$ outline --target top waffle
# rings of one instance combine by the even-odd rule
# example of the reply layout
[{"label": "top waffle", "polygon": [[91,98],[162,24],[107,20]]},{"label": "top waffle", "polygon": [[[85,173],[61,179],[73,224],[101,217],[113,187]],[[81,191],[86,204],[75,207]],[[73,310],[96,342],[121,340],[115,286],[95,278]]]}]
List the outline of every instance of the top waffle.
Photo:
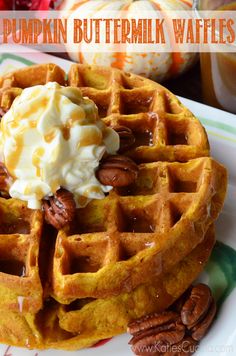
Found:
[{"label": "top waffle", "polygon": [[[50,244],[45,246],[45,237],[41,230],[37,229],[39,255],[43,255],[43,263],[48,269],[42,277],[42,264],[35,265],[43,283],[44,297],[51,296],[63,305],[81,298],[106,298],[132,291],[140,285],[149,282],[150,276],[159,278],[169,272],[201,243],[209,228],[217,217],[222,207],[226,190],[227,177],[225,168],[209,157],[209,147],[205,130],[192,113],[181,104],[175,96],[162,86],[147,79],[114,69],[83,65],[72,65],[67,80],[62,69],[52,64],[43,64],[22,69],[4,76],[0,81],[0,102],[3,110],[8,110],[14,98],[26,87],[53,81],[66,85],[79,87],[84,95],[92,99],[97,104],[99,115],[110,126],[120,125],[130,127],[136,139],[135,144],[124,154],[133,158],[139,165],[138,181],[125,189],[114,189],[104,200],[95,200],[82,209],[78,209],[74,221],[59,232],[51,231]],[[16,310],[16,294],[11,294],[10,302],[6,303],[11,310]],[[22,291],[24,298],[31,298],[31,291]],[[8,273],[0,273],[0,290],[3,284],[3,277]],[[30,256],[30,243],[23,253]],[[0,210],[7,204],[3,198],[0,202]],[[23,312],[31,310],[26,302]],[[39,215],[37,222],[43,226]],[[2,233],[0,240],[4,239],[6,234]],[[36,303],[39,307],[41,295]],[[36,234],[31,226],[30,233]],[[15,204],[12,198],[8,204]],[[16,283],[21,284],[21,276]],[[1,218],[3,224],[4,215]]]},{"label": "top waffle", "polygon": [[207,136],[203,127],[190,111],[182,105],[174,95],[162,86],[150,80],[115,69],[84,65],[72,65],[66,82],[65,78],[65,72],[54,64],[44,64],[21,69],[0,79],[0,103],[3,110],[8,110],[15,97],[20,94],[21,89],[40,84],[45,84],[50,81],[55,81],[61,84],[79,87],[84,95],[90,98],[96,103],[100,117],[109,125],[121,125],[129,127],[133,132],[136,140],[134,146],[126,154],[138,162],[173,161],[184,162],[197,157],[208,156],[209,150]]}]

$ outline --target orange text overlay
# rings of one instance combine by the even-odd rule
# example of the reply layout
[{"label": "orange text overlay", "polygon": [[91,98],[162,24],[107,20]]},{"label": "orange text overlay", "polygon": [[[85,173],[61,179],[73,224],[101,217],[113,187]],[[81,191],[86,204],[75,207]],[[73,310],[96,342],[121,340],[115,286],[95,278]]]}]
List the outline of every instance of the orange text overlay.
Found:
[{"label": "orange text overlay", "polygon": [[12,42],[16,44],[50,44],[69,43],[72,39],[73,43],[118,44],[165,44],[168,40],[170,30],[173,34],[176,44],[181,44],[185,43],[192,44],[212,44],[231,44],[235,42],[236,36],[235,23],[234,19],[173,19],[167,23],[165,19],[101,19],[73,19],[73,37],[70,30],[68,32],[68,23],[67,19],[23,19],[2,19],[2,26],[3,30],[2,37],[2,43],[6,44]]},{"label": "orange text overlay", "polygon": [[30,48],[36,46],[38,50],[53,52],[61,51],[61,45],[65,45],[71,50],[77,51],[77,48],[85,52],[121,52],[125,51],[136,52],[194,52],[198,51],[207,52],[211,51],[222,52],[236,52],[236,11],[226,11],[202,12],[201,16],[197,16],[191,11],[180,12],[172,11],[164,12],[148,11],[131,15],[128,11],[119,13],[115,12],[109,12],[99,13],[99,17],[86,14],[70,13],[53,11],[49,12],[23,12],[0,12],[0,44],[19,44],[26,45]]}]

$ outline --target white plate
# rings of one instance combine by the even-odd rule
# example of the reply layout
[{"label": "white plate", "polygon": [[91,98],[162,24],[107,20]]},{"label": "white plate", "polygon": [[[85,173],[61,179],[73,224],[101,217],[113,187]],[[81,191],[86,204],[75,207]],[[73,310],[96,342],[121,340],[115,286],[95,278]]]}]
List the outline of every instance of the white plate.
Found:
[{"label": "white plate", "polygon": [[[219,110],[182,98],[179,99],[198,117],[206,128],[210,140],[212,156],[224,164],[229,169],[229,181],[227,199],[223,210],[217,223],[217,243],[210,261],[201,277],[201,279],[210,285],[220,305],[216,319],[210,331],[202,341],[196,356],[211,356],[236,355],[236,310],[234,306],[236,295],[236,182],[236,166],[235,162],[236,146],[236,115]],[[0,345],[0,356],[51,356],[55,355],[60,356],[104,356],[108,355],[117,356],[128,356],[132,354],[128,345],[129,335],[122,335],[114,338],[102,346],[74,352],[57,351],[53,350],[41,351],[37,351],[17,348],[4,345]],[[62,67],[67,71],[71,63],[67,61],[45,54],[35,52],[35,53],[15,55],[11,54],[0,54],[0,75],[10,70],[34,63],[52,62],[56,63]]]}]

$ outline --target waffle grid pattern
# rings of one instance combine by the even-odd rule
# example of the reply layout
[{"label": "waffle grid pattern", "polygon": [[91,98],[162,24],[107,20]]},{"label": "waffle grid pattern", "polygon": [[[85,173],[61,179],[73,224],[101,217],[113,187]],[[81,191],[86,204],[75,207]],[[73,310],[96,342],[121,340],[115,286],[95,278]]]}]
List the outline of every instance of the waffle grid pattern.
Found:
[{"label": "waffle grid pattern", "polygon": [[214,243],[214,233],[212,225],[221,210],[226,190],[226,171],[222,166],[209,157],[209,146],[205,130],[191,112],[182,105],[175,96],[162,86],[147,79],[114,69],[72,64],[67,80],[63,70],[53,64],[44,64],[22,69],[0,78],[0,105],[3,112],[9,109],[13,100],[24,88],[52,81],[80,88],[82,92],[96,103],[100,117],[110,126],[121,125],[131,128],[136,138],[134,146],[124,154],[134,159],[139,165],[138,180],[130,187],[113,189],[105,199],[90,202],[85,208],[77,210],[73,223],[58,232],[51,229],[44,223],[42,212],[28,210],[21,201],[0,198],[0,308],[2,315],[0,322],[0,341],[9,344],[39,348],[58,348],[72,350],[89,346],[99,340],[125,331],[128,322],[149,312],[166,308],[188,287],[201,271],[208,258]]},{"label": "waffle grid pattern", "polygon": [[0,78],[0,105],[2,110],[6,111],[10,108],[12,103],[16,96],[20,95],[23,89],[29,87],[37,85],[43,85],[51,81],[55,81],[64,86],[66,82],[65,80],[66,76],[63,70],[54,64],[44,64],[42,65],[36,65],[31,67],[27,67],[14,72],[10,73],[5,76]]},{"label": "waffle grid pattern", "polygon": [[38,262],[39,250],[43,220],[42,212],[38,211],[30,211],[24,203],[13,199],[6,199],[0,198],[0,310],[2,307],[17,311],[22,308],[20,299],[24,298],[24,311],[37,312],[42,306],[42,300],[43,292],[40,279]]},{"label": "waffle grid pattern", "polygon": [[[207,228],[214,215],[208,217],[205,210],[213,197],[208,195],[209,186],[221,184],[213,181],[218,168],[210,158],[202,158],[186,163],[172,163],[162,162],[141,164],[139,168],[139,175],[136,183],[126,191],[115,190],[106,198],[102,201],[94,201],[78,212],[73,225],[59,232],[55,250],[53,277],[53,297],[61,303],[68,303],[79,298],[104,298],[124,292],[129,292],[142,283],[146,283],[150,277],[150,270],[155,270],[155,276],[160,275],[170,269],[190,252],[203,238]],[[199,223],[198,209],[204,219],[204,224]],[[202,225],[200,232],[197,224]],[[182,244],[178,246],[180,239]]]},{"label": "waffle grid pattern", "polygon": [[136,139],[134,147],[126,154],[138,162],[173,161],[187,161],[192,158],[207,156],[209,153],[209,147],[207,137],[204,129],[198,120],[194,117],[192,113],[182,105],[174,95],[158,84],[146,79],[128,73],[124,73],[113,69],[97,69],[76,64],[72,65],[68,77],[68,85],[81,88],[83,95],[87,96],[95,102],[98,108],[99,114],[106,124],[113,126],[118,124],[129,127],[133,132]]}]

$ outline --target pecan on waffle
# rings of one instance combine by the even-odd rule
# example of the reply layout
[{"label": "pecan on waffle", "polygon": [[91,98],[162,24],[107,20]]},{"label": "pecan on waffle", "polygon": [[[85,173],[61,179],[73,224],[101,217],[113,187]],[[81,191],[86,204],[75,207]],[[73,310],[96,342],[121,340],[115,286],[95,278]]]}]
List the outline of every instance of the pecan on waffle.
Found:
[{"label": "pecan on waffle", "polygon": [[[25,68],[5,76],[0,81],[1,109],[7,111],[18,92],[29,86],[55,81],[61,84],[80,88],[82,92],[96,103],[100,117],[108,125],[117,129],[121,135],[124,143],[122,154],[133,159],[138,166],[137,180],[126,187],[115,187],[104,199],[91,201],[86,207],[76,210],[74,219],[58,230],[46,225],[41,212],[28,210],[24,204],[14,199],[0,199],[2,235],[0,230],[0,308],[2,317],[0,321],[0,341],[15,345],[42,348],[77,349],[91,345],[100,339],[113,336],[124,331],[129,321],[150,312],[164,310],[179,297],[199,274],[208,258],[214,243],[213,224],[222,208],[226,192],[227,176],[225,168],[209,157],[209,145],[205,130],[191,112],[181,104],[175,96],[162,86],[147,79],[114,69],[84,65],[72,65],[67,80],[63,71],[54,64],[44,64]],[[23,276],[11,276],[11,262],[19,261],[27,266]],[[27,220],[29,229],[23,234],[18,231],[19,219]],[[14,219],[16,227],[9,232],[9,226]],[[105,164],[102,173],[106,176],[109,165]],[[10,264],[10,269],[6,268],[6,253]],[[115,170],[116,159],[111,164]]]}]

